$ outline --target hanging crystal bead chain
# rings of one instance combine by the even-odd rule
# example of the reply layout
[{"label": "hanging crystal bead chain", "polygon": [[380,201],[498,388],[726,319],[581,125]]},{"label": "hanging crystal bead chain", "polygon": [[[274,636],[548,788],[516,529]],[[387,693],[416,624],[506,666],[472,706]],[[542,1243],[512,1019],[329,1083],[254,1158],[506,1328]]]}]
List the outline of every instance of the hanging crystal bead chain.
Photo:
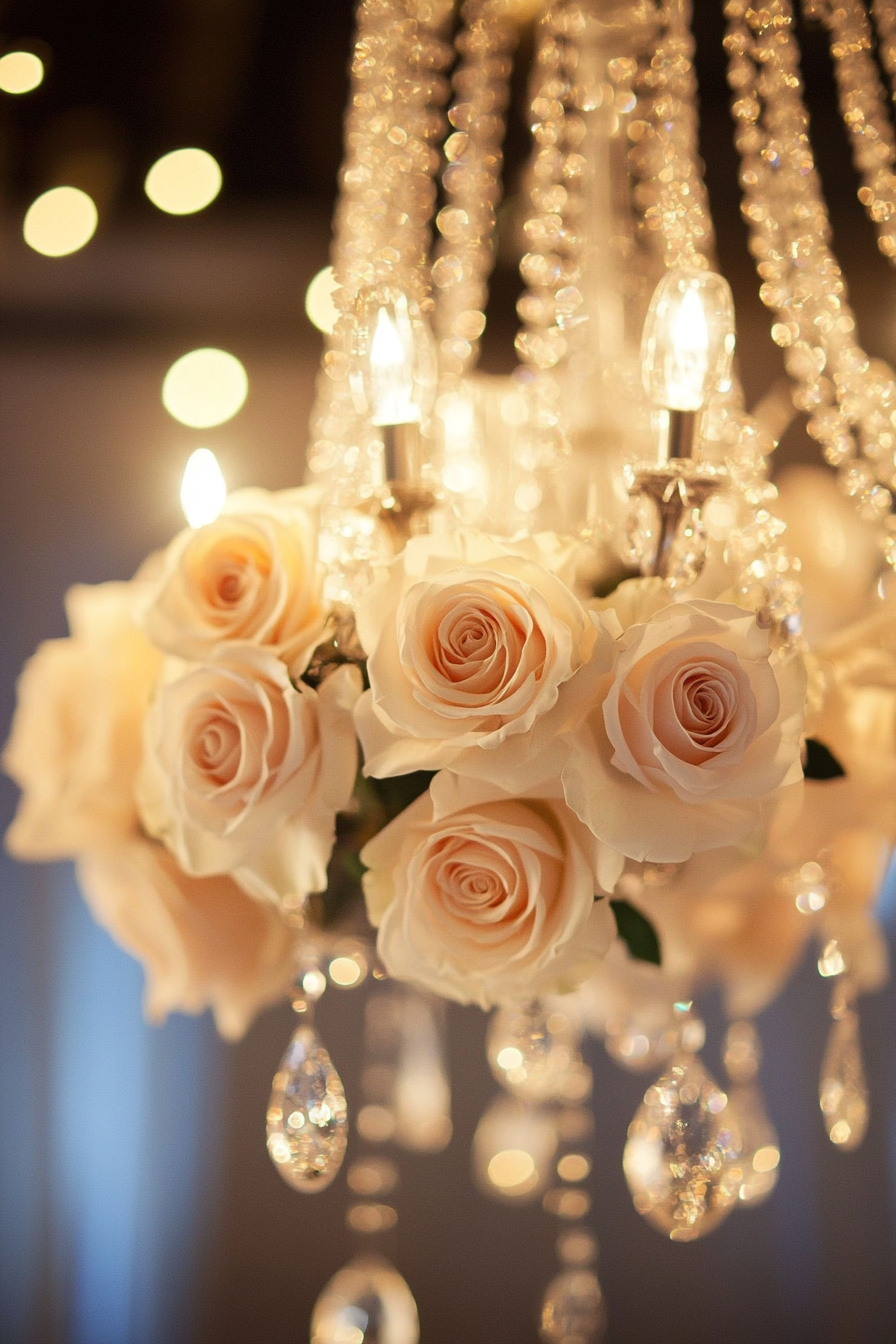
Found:
[{"label": "hanging crystal bead chain", "polygon": [[489,277],[494,264],[496,212],[501,196],[502,151],[514,51],[518,41],[518,28],[507,18],[507,6],[499,0],[467,0],[462,9],[463,25],[454,42],[461,58],[453,77],[455,97],[447,115],[452,131],[443,147],[447,161],[441,180],[448,201],[435,220],[440,234],[431,275],[439,293],[435,316],[443,390],[455,387],[476,362],[480,337],[485,327]]},{"label": "hanging crystal bead chain", "polygon": [[804,11],[807,17],[817,18],[827,27],[841,114],[846,128],[856,169],[863,182],[857,194],[877,232],[879,251],[896,263],[896,141],[888,112],[886,91],[873,55],[873,36],[868,14],[862,0],[839,0],[835,3],[804,0]]},{"label": "hanging crystal bead chain", "polygon": [[448,85],[442,72],[451,61],[451,48],[441,36],[454,8],[450,0],[362,0],[358,10],[339,204],[334,221],[333,264],[338,287],[333,300],[342,315],[325,351],[316,404],[311,419],[310,474],[326,491],[321,516],[320,555],[327,569],[327,597],[350,606],[369,581],[370,563],[379,556],[381,539],[371,517],[354,510],[376,492],[381,472],[381,439],[366,417],[358,415],[350,395],[346,327],[361,287],[389,283],[425,308],[433,306],[428,291],[430,227],[436,196],[434,179],[439,160],[434,144],[442,134]]},{"label": "hanging crystal bead chain", "polygon": [[[866,518],[883,520],[893,507],[890,486],[896,485],[896,434],[891,416],[896,408],[896,377],[883,361],[871,361],[855,339],[855,322],[842,273],[830,246],[830,226],[808,134],[808,116],[804,102],[790,0],[774,0],[759,10],[748,7],[746,0],[728,0],[726,45],[744,197],[743,210],[751,235],[751,247],[761,280],[760,297],[776,314],[771,336],[784,350],[787,370],[797,385],[793,402],[809,415],[809,433],[822,444],[825,458],[840,470],[844,486]],[[888,561],[896,563],[895,530],[884,544]]]}]

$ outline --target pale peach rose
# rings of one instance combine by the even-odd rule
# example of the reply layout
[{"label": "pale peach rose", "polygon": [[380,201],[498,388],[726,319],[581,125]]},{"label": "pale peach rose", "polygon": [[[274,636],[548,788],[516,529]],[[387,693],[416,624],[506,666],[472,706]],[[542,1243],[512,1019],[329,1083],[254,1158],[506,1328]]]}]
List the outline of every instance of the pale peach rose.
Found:
[{"label": "pale peach rose", "polygon": [[368,916],[379,930],[377,948],[389,975],[417,983],[442,996],[484,1007],[530,994],[568,991],[593,971],[615,935],[615,923],[607,900],[594,901],[597,893],[611,890],[621,868],[621,858],[599,845],[558,796],[512,796],[485,782],[441,772],[425,793],[365,846],[361,854]]},{"label": "pale peach rose", "polygon": [[632,625],[618,641],[616,667],[603,680],[594,710],[577,733],[574,751],[562,774],[567,801],[600,839],[634,859],[679,863],[695,851],[737,843],[759,827],[776,790],[801,779],[800,748],[805,709],[806,677],[800,656],[774,649],[752,614],[727,603],[692,601],[667,606],[640,624]]},{"label": "pale peach rose", "polygon": [[259,489],[232,493],[220,518],[198,529],[186,528],[175,537],[161,557],[152,557],[153,587],[146,600],[143,623],[148,636],[165,652],[190,661],[205,661],[229,645],[244,643],[266,647],[286,661],[296,676],[304,669],[321,634],[325,614],[321,594],[321,571],[317,561],[316,493],[306,488],[272,494]]},{"label": "pale peach rose", "polygon": [[78,879],[94,918],[128,951],[142,963],[146,974],[145,1011],[151,1021],[160,1022],[172,1011],[197,1013],[211,1007],[220,1033],[231,1040],[241,1037],[258,1011],[284,994],[294,974],[294,936],[274,906],[250,899],[229,877],[188,877],[165,847],[139,837],[83,855],[78,864]]},{"label": "pale peach rose", "polygon": [[362,697],[355,715],[368,775],[383,776],[443,767],[508,783],[518,781],[518,770],[581,716],[585,676],[575,683],[576,673],[585,668],[593,681],[612,664],[612,633],[597,614],[591,617],[550,567],[562,553],[555,538],[542,537],[510,545],[476,532],[459,531],[450,535],[415,538],[358,604],[356,627],[368,658],[369,691]]},{"label": "pale peach rose", "polygon": [[17,708],[3,758],[3,768],[22,788],[22,798],[6,837],[7,849],[18,858],[45,860],[69,857],[137,830],[134,785],[141,755],[143,722],[162,659],[134,623],[135,586],[127,583],[107,583],[91,587],[80,585],[69,590],[65,603],[72,637],[44,642],[25,666],[19,680]]},{"label": "pale peach rose", "polygon": [[228,873],[250,894],[263,899],[294,902],[326,887],[326,870],[335,838],[335,815],[351,797],[357,766],[357,751],[351,713],[362,685],[357,669],[343,666],[324,681],[318,693],[303,683],[291,683],[285,664],[267,650],[242,646],[217,662],[193,667],[163,682],[147,717],[144,758],[137,787],[138,807],[147,832],[165,842],[186,871],[196,876]]}]

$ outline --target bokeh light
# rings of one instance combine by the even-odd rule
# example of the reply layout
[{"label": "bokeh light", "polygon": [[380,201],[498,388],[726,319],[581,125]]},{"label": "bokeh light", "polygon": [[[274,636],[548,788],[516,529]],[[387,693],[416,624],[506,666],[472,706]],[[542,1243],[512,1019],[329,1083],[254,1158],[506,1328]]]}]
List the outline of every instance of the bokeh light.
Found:
[{"label": "bokeh light", "polygon": [[162,400],[165,407],[177,421],[194,428],[207,428],[221,424],[233,417],[245,402],[248,390],[248,378],[242,363],[230,353],[216,348],[200,348],[187,353],[174,362],[165,376],[162,388]]},{"label": "bokeh light", "polygon": [[28,209],[23,222],[23,235],[26,242],[32,249],[46,256],[57,257],[71,254],[85,245],[93,235],[97,227],[98,215],[94,202],[86,192],[72,186],[60,186],[49,190],[37,198]]},{"label": "bokeh light", "polygon": [[151,202],[167,214],[182,215],[194,213],[206,208],[219,194],[222,184],[222,172],[215,158],[206,151],[198,148],[183,148],[166,153],[152,165],[145,180],[144,189]]},{"label": "bokeh light", "polygon": [[0,57],[0,90],[6,93],[17,95],[28,93],[39,87],[44,78],[45,70],[44,64],[38,56],[28,51],[11,51]]},{"label": "bokeh light", "polygon": [[332,335],[340,314],[333,301],[333,294],[337,288],[333,267],[327,266],[316,274],[311,281],[306,292],[305,305],[306,314],[314,326],[324,334]]},{"label": "bokeh light", "polygon": [[219,515],[227,498],[227,489],[224,477],[214,453],[205,447],[194,450],[187,462],[183,476],[180,494],[181,504],[188,523],[194,529],[214,521]]}]

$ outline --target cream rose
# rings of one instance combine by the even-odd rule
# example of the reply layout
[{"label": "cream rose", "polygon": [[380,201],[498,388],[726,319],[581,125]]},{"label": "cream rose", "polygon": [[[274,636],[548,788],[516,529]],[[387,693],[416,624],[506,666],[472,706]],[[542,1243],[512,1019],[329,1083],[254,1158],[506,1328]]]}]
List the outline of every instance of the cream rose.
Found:
[{"label": "cream rose", "polygon": [[136,794],[146,831],[165,842],[187,872],[196,876],[229,873],[246,892],[263,899],[295,901],[326,886],[326,870],[335,837],[335,813],[347,804],[356,777],[357,755],[351,712],[361,688],[358,670],[344,666],[332,674],[317,692],[302,683],[293,686],[284,664],[269,651],[243,646],[218,662],[188,669],[163,683],[147,718],[144,758]]},{"label": "cream rose", "polygon": [[615,936],[615,923],[607,900],[594,901],[596,892],[611,890],[621,868],[622,859],[599,844],[559,797],[513,797],[489,784],[442,772],[423,795],[365,846],[360,856],[369,869],[363,880],[369,918],[379,930],[377,948],[390,975],[415,982],[438,994],[485,1007],[516,997],[571,989],[592,972]]},{"label": "cream rose", "polygon": [[161,1022],[172,1011],[197,1013],[211,1007],[220,1033],[231,1040],[243,1035],[258,1010],[282,996],[294,974],[294,935],[273,906],[250,899],[228,876],[194,878],[184,873],[165,847],[139,837],[121,844],[87,853],[78,862],[78,879],[94,918],[128,951],[142,963],[146,975],[145,1012],[150,1021]]},{"label": "cream rose", "polygon": [[680,862],[696,851],[737,843],[762,823],[776,789],[801,780],[800,749],[805,713],[806,679],[802,660],[792,652],[774,650],[752,614],[727,603],[692,601],[670,605],[640,624],[632,625],[619,640],[616,667],[606,678],[597,705],[584,724],[563,775],[567,801],[598,837],[632,858],[662,862]]},{"label": "cream rose", "polygon": [[44,642],[24,667],[18,686],[18,702],[2,766],[22,789],[22,798],[6,837],[7,849],[18,858],[46,860],[69,857],[137,830],[134,784],[141,756],[143,722],[162,659],[133,621],[137,587],[126,583],[106,583],[93,587],[80,585],[70,589],[65,602],[72,638]]},{"label": "cream rose", "polygon": [[[549,567],[561,553],[554,539],[545,536],[510,546],[473,531],[413,539],[385,576],[359,601],[357,631],[368,658],[369,689],[360,700],[355,716],[368,774],[383,776],[444,767],[508,784],[518,780],[517,769],[531,763],[542,747],[570,727],[581,713],[584,681],[607,670],[612,660],[612,635],[600,616],[588,616],[572,592]],[[572,687],[578,671],[588,672]]]},{"label": "cream rose", "polygon": [[165,652],[195,662],[214,657],[223,646],[241,642],[266,647],[286,661],[296,676],[303,670],[321,634],[324,616],[321,593],[321,575],[316,556],[316,494],[310,490],[294,490],[273,494],[260,490],[246,490],[230,495],[225,512],[215,521],[198,529],[184,529],[147,571],[155,578],[144,609],[143,624],[148,636]]}]

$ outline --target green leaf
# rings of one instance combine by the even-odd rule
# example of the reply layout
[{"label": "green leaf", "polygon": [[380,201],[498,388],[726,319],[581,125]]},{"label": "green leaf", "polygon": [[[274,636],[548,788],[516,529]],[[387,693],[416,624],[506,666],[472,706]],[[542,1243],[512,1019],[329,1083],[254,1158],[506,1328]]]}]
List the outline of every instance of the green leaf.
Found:
[{"label": "green leaf", "polygon": [[629,902],[623,899],[611,899],[610,905],[616,920],[618,934],[625,943],[632,958],[661,966],[661,951],[658,936],[653,926],[644,914]]},{"label": "green leaf", "polygon": [[813,738],[807,738],[805,743],[806,751],[806,758],[804,768],[804,777],[809,780],[828,780],[845,776],[846,771],[828,747],[818,740]]}]

